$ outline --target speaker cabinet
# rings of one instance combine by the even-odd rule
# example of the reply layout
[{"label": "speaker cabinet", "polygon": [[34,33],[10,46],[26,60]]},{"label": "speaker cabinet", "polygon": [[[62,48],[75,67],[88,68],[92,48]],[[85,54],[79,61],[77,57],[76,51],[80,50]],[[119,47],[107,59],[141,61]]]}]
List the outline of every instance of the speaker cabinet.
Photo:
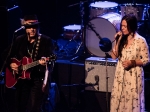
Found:
[{"label": "speaker cabinet", "polygon": [[94,57],[90,57],[85,60],[85,82],[87,85],[85,89],[85,90],[89,90],[96,91],[106,92],[108,88],[108,92],[112,92],[111,91],[113,84],[114,77],[115,73],[116,65],[117,61],[110,58],[107,59],[107,60],[104,58]]}]

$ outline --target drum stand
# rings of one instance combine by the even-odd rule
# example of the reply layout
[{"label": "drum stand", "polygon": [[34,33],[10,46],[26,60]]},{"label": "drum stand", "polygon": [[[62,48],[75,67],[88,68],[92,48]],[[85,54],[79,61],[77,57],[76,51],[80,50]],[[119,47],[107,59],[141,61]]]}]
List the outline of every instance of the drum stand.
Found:
[{"label": "drum stand", "polygon": [[69,43],[73,41],[77,44],[79,44],[75,41],[75,37],[78,36],[78,35],[80,31],[81,30],[77,30],[73,37],[63,46],[62,47],[59,51],[61,52],[65,52],[67,55],[68,57],[69,53],[68,55],[69,49],[68,51],[67,47],[69,44]]},{"label": "drum stand", "polygon": [[[80,57],[79,56],[76,56],[80,49],[81,49],[82,46],[85,47],[84,42],[85,41],[84,32],[85,31],[85,28],[84,28],[84,21],[83,21],[84,19],[83,18],[84,18],[84,14],[86,13],[84,12],[84,6],[83,5],[84,5],[84,2],[87,2],[87,1],[84,1],[84,2],[80,1],[80,14],[81,14],[81,37],[82,39],[81,39],[81,42],[76,50],[76,52],[74,54],[75,57],[71,59],[70,61],[73,61],[79,59]],[[85,57],[84,57],[83,62],[85,60]],[[85,53],[85,51],[82,52]],[[84,49],[85,50],[85,48]],[[85,55],[84,55],[85,56]],[[82,60],[82,59],[81,59]]]}]

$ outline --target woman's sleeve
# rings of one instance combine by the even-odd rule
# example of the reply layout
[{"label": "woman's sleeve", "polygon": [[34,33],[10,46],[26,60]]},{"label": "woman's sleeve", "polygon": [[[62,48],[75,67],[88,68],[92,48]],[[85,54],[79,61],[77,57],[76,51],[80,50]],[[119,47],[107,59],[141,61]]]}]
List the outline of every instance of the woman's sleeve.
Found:
[{"label": "woman's sleeve", "polygon": [[140,39],[140,53],[141,61],[143,62],[143,66],[145,66],[148,62],[149,64],[150,59],[149,52],[149,48],[145,39],[143,38],[144,39]]}]

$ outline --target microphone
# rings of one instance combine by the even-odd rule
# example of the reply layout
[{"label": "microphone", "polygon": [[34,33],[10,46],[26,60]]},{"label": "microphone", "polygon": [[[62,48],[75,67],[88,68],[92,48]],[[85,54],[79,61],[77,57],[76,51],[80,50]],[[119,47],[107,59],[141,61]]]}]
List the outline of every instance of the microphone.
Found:
[{"label": "microphone", "polygon": [[118,34],[115,39],[116,41],[116,45],[120,36],[119,34]]},{"label": "microphone", "polygon": [[15,33],[16,33],[21,30],[26,28],[23,26],[22,26],[16,30],[15,29]]},{"label": "microphone", "polygon": [[116,40],[118,40],[120,36],[119,33],[118,35],[117,33]]}]

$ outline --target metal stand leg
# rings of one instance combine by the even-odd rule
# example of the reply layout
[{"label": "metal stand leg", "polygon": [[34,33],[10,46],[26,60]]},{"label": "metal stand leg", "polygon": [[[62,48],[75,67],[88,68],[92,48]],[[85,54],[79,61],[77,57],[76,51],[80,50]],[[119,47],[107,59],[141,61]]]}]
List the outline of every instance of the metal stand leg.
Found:
[{"label": "metal stand leg", "polygon": [[[80,49],[81,49],[81,46],[83,45],[83,47],[86,47],[84,46],[84,41],[86,41],[84,40],[85,38],[84,38],[85,28],[84,27],[85,26],[84,24],[86,23],[85,23],[83,18],[84,18],[84,14],[86,13],[84,12],[84,2],[80,1],[80,13],[81,13],[81,35],[83,40],[81,41],[80,45],[78,47],[74,55],[76,56],[69,61],[73,61],[77,59],[79,59],[80,60],[79,57],[81,57],[81,56],[77,56],[76,54],[79,52]],[[81,60],[84,61],[86,57],[85,58],[86,54],[84,54],[82,55],[83,56]],[[84,50],[83,53],[86,53]],[[84,49],[85,50],[85,48]],[[80,54],[81,55],[81,54]]]},{"label": "metal stand leg", "polygon": [[76,51],[74,55],[76,55],[81,47],[83,43],[84,42],[81,42]]},{"label": "metal stand leg", "polygon": [[77,44],[78,44],[75,40],[75,38],[79,33],[81,31],[77,30],[76,34],[71,38],[73,39],[71,39],[63,46],[62,47],[59,51],[62,52],[60,51],[64,51],[67,55],[68,56],[69,56],[68,52],[70,51],[67,49],[67,47],[69,44],[69,43],[73,41]]}]

